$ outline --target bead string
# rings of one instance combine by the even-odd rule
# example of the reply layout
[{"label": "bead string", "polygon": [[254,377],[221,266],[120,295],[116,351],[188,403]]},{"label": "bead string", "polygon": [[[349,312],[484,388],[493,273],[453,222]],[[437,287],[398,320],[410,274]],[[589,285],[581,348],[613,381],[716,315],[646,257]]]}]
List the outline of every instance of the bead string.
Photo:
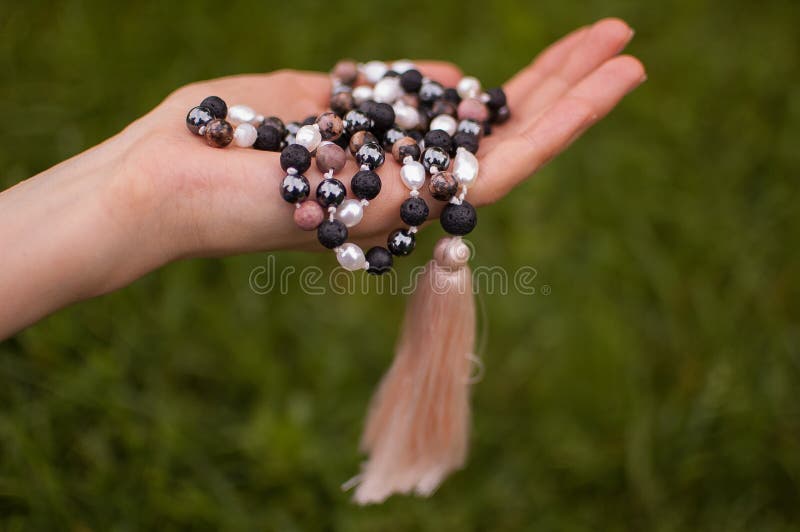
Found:
[{"label": "bead string", "polygon": [[[295,205],[294,220],[300,229],[316,230],[320,244],[334,251],[341,266],[352,271],[362,269],[377,275],[391,270],[394,256],[406,256],[414,250],[417,228],[427,220],[429,208],[419,191],[427,183],[432,198],[446,203],[440,218],[441,226],[452,235],[466,235],[476,226],[476,209],[464,199],[477,178],[479,169],[476,153],[482,136],[490,134],[492,125],[504,122],[511,116],[503,89],[497,88],[482,92],[480,82],[472,76],[464,76],[454,88],[444,88],[440,83],[423,76],[410,61],[356,63],[345,59],[337,64],[331,72],[330,110],[299,122],[284,123],[277,116],[265,117],[246,105],[227,106],[220,97],[209,96],[187,113],[186,122],[189,131],[204,137],[210,146],[224,147],[234,142],[237,146],[281,152],[281,166],[286,173],[280,188],[283,199]],[[366,207],[380,192],[381,180],[377,170],[385,160],[384,147],[401,165],[401,179],[410,194],[400,207],[400,218],[408,226],[391,231],[385,247],[375,246],[365,253],[356,244],[347,242],[348,229],[361,221]],[[345,166],[348,149],[361,168],[351,178],[350,187],[356,199],[348,199],[346,186],[333,176]],[[316,190],[316,201],[308,199],[311,185],[303,174],[310,168],[312,153],[323,178]]]}]

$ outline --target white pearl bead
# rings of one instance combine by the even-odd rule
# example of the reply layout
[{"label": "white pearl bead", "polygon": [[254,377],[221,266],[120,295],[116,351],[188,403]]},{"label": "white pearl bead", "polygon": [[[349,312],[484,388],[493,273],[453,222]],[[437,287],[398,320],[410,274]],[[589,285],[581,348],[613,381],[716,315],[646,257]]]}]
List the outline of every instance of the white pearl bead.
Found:
[{"label": "white pearl bead", "polygon": [[253,145],[257,137],[257,130],[251,123],[243,123],[236,126],[234,133],[234,141],[237,146],[245,148]]},{"label": "white pearl bead", "polygon": [[417,190],[423,186],[426,178],[426,174],[424,166],[420,163],[416,161],[410,161],[401,167],[401,178],[404,184],[411,190]]},{"label": "white pearl bead", "polygon": [[364,268],[366,262],[363,250],[357,245],[353,243],[345,243],[336,250],[337,259],[340,265],[345,269],[349,271],[355,271]]},{"label": "white pearl bead", "polygon": [[371,100],[373,96],[373,90],[371,87],[364,85],[356,87],[352,90],[352,95],[356,105],[359,105],[366,101]]},{"label": "white pearl bead", "polygon": [[391,69],[400,74],[412,69],[415,69],[416,67],[412,61],[406,59],[395,61],[391,64]]},{"label": "white pearl bead", "polygon": [[365,76],[368,82],[374,84],[382,78],[388,70],[388,68],[384,62],[380,61],[370,61],[364,65],[363,70]]},{"label": "white pearl bead", "polygon": [[254,121],[256,117],[256,111],[249,106],[240,104],[231,106],[228,110],[227,120],[234,126],[243,123],[250,123]]},{"label": "white pearl bead", "polygon": [[441,114],[443,115],[438,115],[431,120],[429,129],[432,130],[440,129],[446,132],[451,136],[455,134],[457,128],[457,124],[456,119],[449,115]]},{"label": "white pearl bead", "polygon": [[453,174],[457,181],[464,186],[472,186],[476,180],[478,175],[479,165],[477,158],[469,151],[462,147],[459,147],[454,159]]},{"label": "white pearl bead", "polygon": [[304,125],[296,132],[295,143],[302,145],[310,152],[314,152],[322,140],[319,129],[313,125]]},{"label": "white pearl bead", "polygon": [[456,88],[457,92],[462,99],[478,97],[481,89],[480,81],[476,78],[471,76],[464,76],[459,82]]},{"label": "white pearl bead", "polygon": [[401,96],[402,92],[400,85],[399,77],[394,77],[390,78],[384,78],[376,83],[373,89],[373,99],[378,102],[385,103],[393,103]]},{"label": "white pearl bead", "polygon": [[395,117],[395,121],[402,129],[415,129],[419,123],[419,111],[413,107],[403,103],[394,104]]},{"label": "white pearl bead", "polygon": [[341,203],[336,212],[335,217],[340,221],[345,224],[346,227],[352,227],[358,224],[363,219],[364,210],[360,201],[355,199],[347,199]]}]

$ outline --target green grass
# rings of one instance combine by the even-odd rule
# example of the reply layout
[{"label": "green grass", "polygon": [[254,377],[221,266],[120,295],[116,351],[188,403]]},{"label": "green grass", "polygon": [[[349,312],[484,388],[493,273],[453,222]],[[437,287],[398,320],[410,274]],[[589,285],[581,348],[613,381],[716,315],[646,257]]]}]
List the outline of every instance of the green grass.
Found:
[{"label": "green grass", "polygon": [[[117,293],[67,308],[0,345],[0,529],[45,531],[222,530],[466,531],[567,530],[797,530],[800,525],[800,210],[798,204],[800,97],[798,10],[797,2],[629,2],[336,2],[184,3],[0,2],[0,94],[6,127],[0,155],[0,184],[6,187],[110,136],[184,82],[236,73],[289,67],[325,70],[340,57],[431,57],[453,60],[491,85],[499,83],[549,42],[576,26],[610,14],[625,17],[638,32],[631,49],[648,66],[649,80],[598,127],[501,203],[481,210],[476,264],[537,268],[537,295],[482,295],[487,312],[486,376],[475,389],[471,460],[430,500],[396,497],[381,507],[357,508],[337,486],[358,468],[357,442],[368,397],[389,360],[403,299],[372,294],[356,296],[255,294],[247,287],[250,270],[266,262],[264,254],[172,264]],[[277,265],[333,267],[331,255],[277,254]],[[402,273],[421,263],[440,232],[436,228],[421,237],[420,253],[400,267]]]}]

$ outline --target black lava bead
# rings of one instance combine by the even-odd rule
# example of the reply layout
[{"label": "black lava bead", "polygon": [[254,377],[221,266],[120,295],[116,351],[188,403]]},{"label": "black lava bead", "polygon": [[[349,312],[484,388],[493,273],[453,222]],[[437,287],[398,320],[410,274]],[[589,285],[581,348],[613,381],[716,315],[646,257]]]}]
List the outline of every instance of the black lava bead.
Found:
[{"label": "black lava bead", "polygon": [[326,248],[331,249],[341,246],[348,239],[348,231],[346,226],[340,221],[335,219],[333,220],[326,220],[321,223],[317,229],[317,236],[320,243]]},{"label": "black lava bead", "polygon": [[216,96],[209,96],[204,99],[200,104],[201,107],[205,107],[210,109],[215,118],[225,119],[227,116],[227,106],[225,102],[220,98]]},{"label": "black lava bead", "polygon": [[395,113],[393,107],[387,103],[383,103],[375,102],[370,100],[363,103],[359,109],[364,113],[372,120],[373,124],[372,128],[373,132],[379,133],[379,137],[394,124],[395,118]]},{"label": "black lava bead", "polygon": [[305,147],[299,144],[290,144],[283,149],[280,156],[280,164],[284,171],[288,171],[289,168],[295,168],[296,171],[301,174],[306,172],[310,168],[311,162],[311,154]]},{"label": "black lava bead", "polygon": [[430,81],[422,84],[419,92],[420,103],[431,105],[436,100],[442,98],[444,95],[444,88],[439,82]]},{"label": "black lava bead", "polygon": [[276,151],[280,150],[282,140],[282,136],[278,129],[270,125],[262,125],[257,128],[257,137],[255,142],[252,147],[259,150],[272,151]]},{"label": "black lava bead", "polygon": [[459,236],[468,234],[474,229],[477,223],[477,214],[475,209],[469,202],[464,201],[459,205],[449,203],[443,210],[440,216],[440,222],[444,230],[450,234]]},{"label": "black lava bead", "polygon": [[353,193],[357,198],[371,200],[379,195],[381,188],[381,180],[378,174],[370,170],[363,170],[356,173],[351,180],[350,186]]},{"label": "black lava bead", "polygon": [[477,136],[466,132],[459,132],[454,135],[453,140],[453,154],[458,147],[462,147],[474,154],[477,153],[479,146],[479,140]]},{"label": "black lava bead", "polygon": [[425,222],[429,214],[429,208],[424,199],[417,197],[410,197],[401,204],[400,211],[400,216],[403,222],[411,226],[418,226]]},{"label": "black lava bead", "polygon": [[404,137],[407,136],[405,131],[398,126],[394,125],[386,131],[383,137],[383,147],[388,150],[391,150],[395,142]]},{"label": "black lava bead", "polygon": [[376,245],[368,250],[365,255],[366,260],[369,264],[368,273],[379,275],[387,272],[391,270],[393,263],[393,258],[391,253],[385,248]]},{"label": "black lava bead", "polygon": [[400,84],[404,91],[408,93],[415,93],[419,91],[422,85],[422,74],[418,70],[410,69],[403,73],[400,77]]},{"label": "black lava bead", "polygon": [[388,249],[393,255],[400,256],[405,256],[410,254],[413,250],[415,246],[415,234],[405,229],[397,229],[390,234],[387,240],[387,245]]},{"label": "black lava bead", "polygon": [[286,127],[282,120],[278,117],[274,116],[270,116],[265,118],[260,125],[269,125],[276,128],[278,130],[282,137],[286,134]]},{"label": "black lava bead", "polygon": [[352,110],[347,113],[344,118],[345,122],[345,131],[348,136],[350,136],[359,131],[365,131],[372,128],[372,121],[364,112],[357,110]]},{"label": "black lava bead", "polygon": [[423,135],[420,131],[416,130],[412,130],[407,133],[409,137],[410,137],[419,142],[423,139]]},{"label": "black lava bead", "polygon": [[332,205],[340,205],[346,196],[346,189],[344,184],[340,180],[333,178],[328,179],[324,179],[318,186],[316,190],[316,196],[317,200],[324,208]]},{"label": "black lava bead", "polygon": [[286,175],[281,184],[281,194],[284,200],[290,203],[296,203],[307,198],[310,192],[310,186],[308,181],[305,176],[298,174],[294,175]]},{"label": "black lava bead", "polygon": [[195,134],[200,134],[200,128],[207,125],[212,120],[215,118],[211,109],[202,106],[198,106],[191,109],[186,116],[186,124],[188,129]]},{"label": "black lava bead", "polygon": [[444,171],[449,167],[450,161],[450,156],[446,151],[438,147],[430,147],[425,149],[422,158],[422,162],[426,170],[430,171],[431,167],[435,167],[440,171]]},{"label": "black lava bead", "polygon": [[371,170],[379,167],[384,163],[385,157],[384,150],[378,143],[372,142],[368,142],[361,146],[355,155],[355,158],[360,167],[366,165]]},{"label": "black lava bead", "polygon": [[495,110],[499,109],[507,104],[507,99],[505,94],[502,88],[497,87],[495,88],[491,88],[486,91],[489,97],[489,98],[486,104],[489,109]]},{"label": "black lava bead", "polygon": [[441,148],[448,153],[452,152],[453,141],[450,135],[446,131],[439,129],[434,129],[425,134],[424,139],[424,144],[426,148],[433,147],[437,147]]},{"label": "black lava bead", "polygon": [[455,88],[447,88],[444,90],[443,99],[458,105],[462,99]]},{"label": "black lava bead", "polygon": [[511,115],[510,110],[508,106],[503,106],[495,110],[490,110],[490,121],[494,124],[502,124],[508,120]]}]

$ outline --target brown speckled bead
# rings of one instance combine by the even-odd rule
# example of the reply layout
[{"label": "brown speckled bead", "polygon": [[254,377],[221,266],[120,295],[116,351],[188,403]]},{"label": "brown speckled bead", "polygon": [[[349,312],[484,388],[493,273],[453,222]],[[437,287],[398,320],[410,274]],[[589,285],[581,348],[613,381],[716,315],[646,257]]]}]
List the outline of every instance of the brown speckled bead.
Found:
[{"label": "brown speckled bead", "polygon": [[376,136],[368,131],[358,131],[353,134],[350,140],[349,147],[350,152],[353,156],[357,153],[361,146],[369,142],[379,142]]},{"label": "brown speckled bead", "polygon": [[207,144],[213,147],[223,148],[232,142],[234,133],[234,128],[230,123],[222,119],[215,119],[206,124],[205,134],[204,134]]},{"label": "brown speckled bead", "polygon": [[346,59],[344,60],[340,60],[334,67],[331,73],[333,77],[337,79],[342,83],[348,85],[352,85],[356,80],[358,76],[358,69],[355,61]]},{"label": "brown speckled bead", "polygon": [[324,142],[316,149],[316,163],[319,170],[324,173],[331,169],[335,172],[339,172],[344,166],[346,162],[346,155],[343,149],[339,146],[331,142]]},{"label": "brown speckled bead", "polygon": [[419,99],[417,95],[409,93],[405,93],[400,97],[400,101],[412,107],[417,108],[419,107]]},{"label": "brown speckled bead", "polygon": [[448,201],[457,193],[458,187],[458,183],[451,172],[439,172],[431,176],[428,186],[430,192],[433,198],[442,201]]},{"label": "brown speckled bead", "polygon": [[330,107],[333,112],[340,116],[344,116],[346,113],[355,108],[355,103],[351,93],[349,92],[338,92],[331,97],[330,102]]},{"label": "brown speckled bead", "polygon": [[300,204],[300,206],[295,209],[294,216],[295,224],[301,229],[305,231],[311,231],[317,228],[322,222],[324,220],[325,214],[321,206],[315,201],[307,200]]},{"label": "brown speckled bead", "polygon": [[410,156],[416,161],[419,160],[421,151],[416,140],[408,136],[406,136],[396,141],[392,147],[392,155],[398,163],[403,164],[405,157]]},{"label": "brown speckled bead", "polygon": [[333,112],[324,112],[317,118],[316,123],[318,125],[322,140],[326,140],[331,141],[337,139],[342,134],[343,128],[343,124],[342,119]]},{"label": "brown speckled bead", "polygon": [[457,108],[456,104],[447,100],[442,99],[435,101],[432,107],[432,116],[447,115],[455,117],[457,113]]},{"label": "brown speckled bead", "polygon": [[469,119],[474,120],[481,124],[488,120],[489,116],[488,108],[479,100],[474,98],[469,98],[462,100],[458,107],[458,117],[460,120]]}]

